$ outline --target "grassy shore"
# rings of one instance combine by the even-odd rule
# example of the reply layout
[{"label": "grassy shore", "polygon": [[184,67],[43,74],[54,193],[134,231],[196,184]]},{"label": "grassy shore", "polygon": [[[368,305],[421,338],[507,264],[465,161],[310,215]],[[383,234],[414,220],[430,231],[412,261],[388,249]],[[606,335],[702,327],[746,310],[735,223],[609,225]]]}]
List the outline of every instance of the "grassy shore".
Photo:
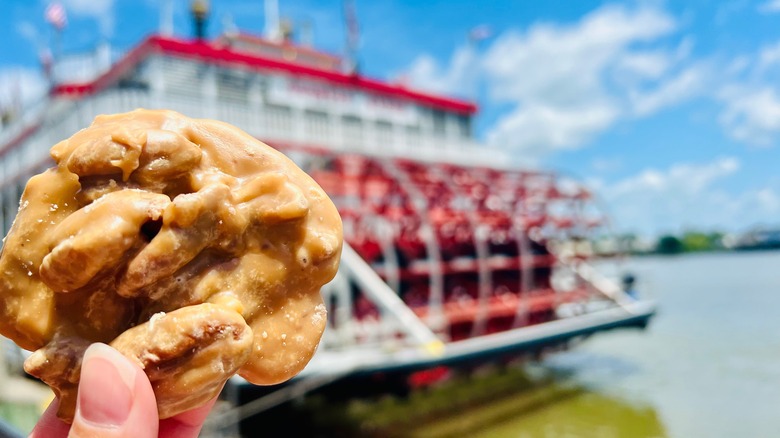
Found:
[{"label": "grassy shore", "polygon": [[445,437],[466,436],[487,426],[545,405],[580,393],[582,388],[556,383],[551,375],[533,376],[524,368],[516,367],[488,369],[456,376],[433,387],[415,390],[406,396],[382,395],[372,398],[357,398],[335,403],[324,395],[312,395],[298,407],[312,417],[320,432],[327,436],[330,431],[339,436],[408,437]]},{"label": "grassy shore", "polygon": [[24,404],[0,402],[0,418],[22,434],[27,435],[32,429],[38,420],[41,413],[39,407],[33,404]]}]

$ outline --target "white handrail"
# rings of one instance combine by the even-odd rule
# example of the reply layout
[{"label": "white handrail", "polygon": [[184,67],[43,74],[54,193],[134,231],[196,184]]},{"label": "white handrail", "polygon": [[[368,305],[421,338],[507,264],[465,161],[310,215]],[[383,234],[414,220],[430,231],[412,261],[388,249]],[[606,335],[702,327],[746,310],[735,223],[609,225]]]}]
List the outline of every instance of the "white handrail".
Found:
[{"label": "white handrail", "polygon": [[591,265],[583,261],[569,262],[565,264],[572,269],[575,274],[593,286],[596,290],[604,295],[629,312],[633,312],[631,304],[637,301],[632,298],[618,285],[607,277],[602,274]]},{"label": "white handrail", "polygon": [[350,276],[370,299],[384,312],[391,315],[401,323],[401,328],[413,338],[429,353],[433,355],[440,355],[444,349],[444,344],[431,330],[382,279],[371,266],[366,263],[346,242],[342,251],[342,265]]}]

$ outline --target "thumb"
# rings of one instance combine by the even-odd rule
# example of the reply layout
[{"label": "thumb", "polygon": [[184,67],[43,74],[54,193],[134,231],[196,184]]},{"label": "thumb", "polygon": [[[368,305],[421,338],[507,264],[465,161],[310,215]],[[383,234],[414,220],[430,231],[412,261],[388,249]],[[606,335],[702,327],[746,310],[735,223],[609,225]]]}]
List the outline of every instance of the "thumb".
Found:
[{"label": "thumb", "polygon": [[148,379],[142,370],[116,350],[104,344],[97,343],[92,345],[86,350],[82,366],[75,417],[70,432],[70,437],[91,437],[96,436],[112,438],[151,438],[157,436],[159,422],[155,397]]}]

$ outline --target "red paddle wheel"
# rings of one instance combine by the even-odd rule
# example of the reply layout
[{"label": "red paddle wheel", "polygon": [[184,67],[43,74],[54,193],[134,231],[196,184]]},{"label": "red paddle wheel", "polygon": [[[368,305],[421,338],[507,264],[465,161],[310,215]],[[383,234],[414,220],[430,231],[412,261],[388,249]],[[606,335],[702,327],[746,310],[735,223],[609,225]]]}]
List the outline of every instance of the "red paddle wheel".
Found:
[{"label": "red paddle wheel", "polygon": [[[581,282],[556,284],[555,274],[559,261],[554,248],[571,252],[572,241],[583,245],[604,223],[584,213],[592,209],[590,193],[567,180],[565,185],[551,172],[511,171],[391,158],[373,158],[365,155],[319,153],[302,163],[336,202],[344,221],[346,239],[359,255],[373,267],[415,313],[426,321],[446,339],[457,340],[555,320],[557,307],[563,303],[587,300],[593,292]],[[354,290],[354,318],[376,317],[378,311],[369,300],[361,299],[358,290]],[[568,255],[584,258],[590,257],[590,251]]]}]

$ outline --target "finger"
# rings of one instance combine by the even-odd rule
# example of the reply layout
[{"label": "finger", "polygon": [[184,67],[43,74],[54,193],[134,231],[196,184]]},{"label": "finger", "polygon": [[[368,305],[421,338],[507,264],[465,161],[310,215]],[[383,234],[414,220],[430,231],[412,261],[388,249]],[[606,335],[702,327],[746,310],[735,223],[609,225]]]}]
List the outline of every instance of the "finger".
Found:
[{"label": "finger", "polygon": [[140,368],[114,349],[104,344],[93,344],[86,350],[82,367],[75,418],[69,436],[74,437],[139,438],[150,438],[157,437],[158,427],[157,404],[149,380]]},{"label": "finger", "polygon": [[204,405],[200,407],[164,420],[161,420],[159,426],[159,438],[193,438],[197,437],[210,411],[218,398],[215,397]]},{"label": "finger", "polygon": [[29,438],[63,438],[67,436],[70,426],[58,418],[56,414],[59,407],[59,399],[54,399],[43,414],[29,436]]}]

